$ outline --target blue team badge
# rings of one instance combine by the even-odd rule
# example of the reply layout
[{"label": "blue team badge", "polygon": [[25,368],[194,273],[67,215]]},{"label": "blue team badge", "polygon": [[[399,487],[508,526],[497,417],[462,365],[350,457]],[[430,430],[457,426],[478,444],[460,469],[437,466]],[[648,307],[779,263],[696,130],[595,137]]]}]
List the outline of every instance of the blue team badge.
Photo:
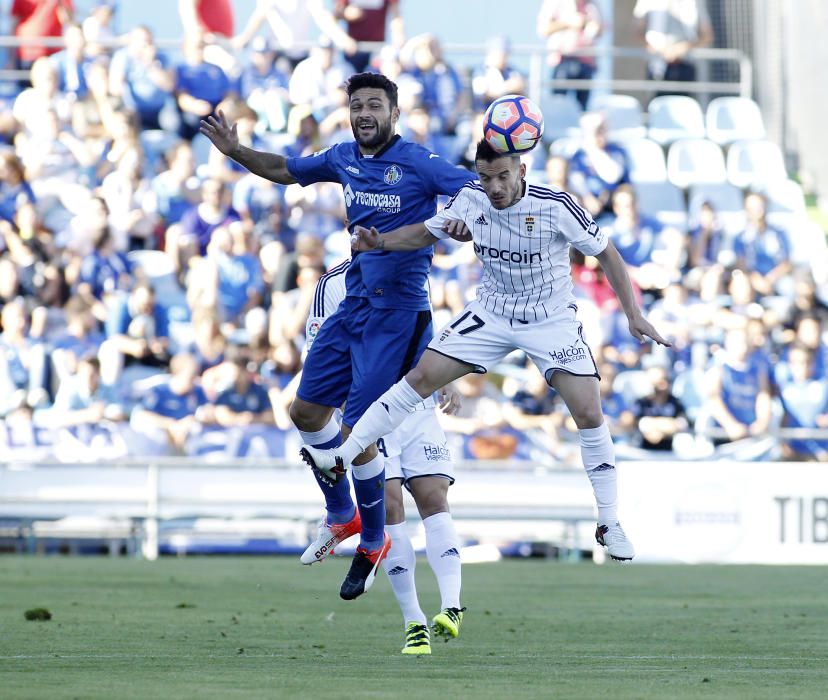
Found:
[{"label": "blue team badge", "polygon": [[384,182],[389,185],[394,185],[398,183],[402,178],[403,174],[401,169],[396,165],[390,165],[384,172]]}]

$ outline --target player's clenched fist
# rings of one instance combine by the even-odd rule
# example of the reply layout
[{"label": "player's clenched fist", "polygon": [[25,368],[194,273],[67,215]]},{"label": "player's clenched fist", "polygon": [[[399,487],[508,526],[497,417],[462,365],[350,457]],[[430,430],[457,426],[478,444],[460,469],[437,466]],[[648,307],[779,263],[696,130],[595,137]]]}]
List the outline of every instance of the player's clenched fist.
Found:
[{"label": "player's clenched fist", "polygon": [[382,247],[381,243],[380,234],[376,228],[372,227],[370,229],[357,225],[351,235],[351,249],[358,252],[371,250]]}]

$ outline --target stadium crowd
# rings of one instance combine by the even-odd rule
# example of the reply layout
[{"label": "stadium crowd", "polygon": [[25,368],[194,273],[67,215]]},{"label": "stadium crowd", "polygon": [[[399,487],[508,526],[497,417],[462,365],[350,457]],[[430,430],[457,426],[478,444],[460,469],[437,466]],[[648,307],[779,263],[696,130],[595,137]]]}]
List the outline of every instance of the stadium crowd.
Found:
[{"label": "stadium crowd", "polygon": [[[66,48],[26,53],[30,66],[27,84],[2,86],[0,120],[0,445],[11,454],[45,454],[69,445],[73,456],[170,453],[292,456],[288,410],[302,362],[305,322],[319,275],[350,255],[341,188],[334,184],[277,186],[248,173],[216,151],[198,131],[199,120],[219,109],[237,126],[242,144],[290,155],[309,154],[351,136],[343,81],[359,66],[382,72],[399,84],[401,134],[455,163],[470,166],[486,105],[498,95],[527,91],[526,76],[511,64],[507,37],[493,37],[479,66],[452,65],[434,34],[407,38],[397,16],[384,47],[367,54],[334,22],[306,53],[276,51],[276,42],[253,25],[229,39],[191,28],[175,56],[157,49],[151,30],[137,26],[112,46],[105,3],[82,22],[67,19],[61,26]],[[572,192],[607,231],[630,269],[644,310],[674,345],[669,349],[640,345],[628,332],[614,296],[592,258],[572,257],[580,317],[602,377],[603,407],[624,457],[685,459],[702,457],[826,459],[828,438],[769,439],[775,426],[828,429],[828,354],[825,293],[791,217],[773,216],[774,189],[726,183],[700,191],[682,188],[679,216],[666,217],[662,199],[646,197],[654,182],[667,187],[666,175],[647,170],[641,133],[626,137],[612,127],[613,112],[580,91],[578,132],[550,140],[527,156],[528,179]],[[578,465],[577,433],[561,402],[525,357],[513,356],[491,375],[468,375],[457,384],[465,402],[458,416],[442,416],[458,459],[518,459]],[[472,299],[480,270],[471,246],[445,244],[436,249],[430,286],[437,329]],[[739,192],[739,208],[722,204],[725,189]],[[600,16],[581,25],[600,32]],[[662,164],[669,143],[658,143]]]}]

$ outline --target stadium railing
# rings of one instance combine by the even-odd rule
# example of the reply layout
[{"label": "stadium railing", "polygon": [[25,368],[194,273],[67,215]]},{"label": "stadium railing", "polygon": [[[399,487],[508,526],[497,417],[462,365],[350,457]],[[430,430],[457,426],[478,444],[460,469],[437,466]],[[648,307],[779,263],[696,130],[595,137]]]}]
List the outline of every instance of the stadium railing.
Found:
[{"label": "stadium railing", "polygon": [[[552,88],[607,90],[611,92],[632,92],[675,91],[700,95],[736,95],[743,97],[753,97],[753,64],[749,56],[737,49],[719,48],[698,48],[690,51],[688,57],[699,62],[704,66],[715,61],[737,63],[739,77],[737,81],[711,81],[702,79],[691,82],[647,79],[594,78],[590,80],[568,79],[549,80],[546,62],[547,50],[543,44],[516,44],[511,49],[511,55],[526,57],[528,61],[528,96],[537,102]],[[610,47],[583,48],[576,55],[633,59],[641,61],[643,75],[650,55],[644,48]],[[63,48],[66,44],[62,38],[41,37],[23,38],[12,36],[0,36],[0,47],[16,48],[22,45],[32,45]],[[444,56],[463,55],[479,56],[481,61],[486,52],[486,43],[454,43],[448,42],[443,45]],[[28,76],[28,71],[0,70],[0,82],[21,80]],[[155,42],[159,48],[177,50],[181,47],[181,39],[158,38]],[[376,51],[385,45],[378,42],[361,42],[358,49],[362,51]],[[115,40],[104,40],[99,43],[107,48],[120,48],[125,43]],[[297,43],[296,48],[312,48],[313,43]]]}]

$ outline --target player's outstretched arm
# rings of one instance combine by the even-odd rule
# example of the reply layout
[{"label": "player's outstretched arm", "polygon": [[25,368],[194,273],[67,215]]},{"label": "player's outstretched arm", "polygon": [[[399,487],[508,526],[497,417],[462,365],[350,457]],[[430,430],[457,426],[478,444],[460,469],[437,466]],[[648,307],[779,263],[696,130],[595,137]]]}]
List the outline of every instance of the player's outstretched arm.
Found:
[{"label": "player's outstretched arm", "polygon": [[647,337],[662,345],[669,347],[672,344],[661,336],[644,316],[636,301],[631,282],[624,262],[611,241],[607,246],[597,257],[605,273],[606,277],[613,289],[628,319],[630,333],[641,342]]},{"label": "player's outstretched arm", "polygon": [[430,233],[423,223],[419,223],[398,228],[390,232],[382,234],[374,227],[367,229],[359,225],[355,226],[354,230],[351,236],[351,244],[352,250],[361,252],[372,250],[407,251],[414,250],[432,245],[439,239]]},{"label": "player's outstretched arm", "polygon": [[280,184],[294,184],[296,180],[287,169],[287,159],[281,155],[262,152],[244,146],[239,143],[236,124],[229,125],[222,111],[218,110],[215,116],[210,116],[200,122],[200,132],[209,138],[212,143],[220,152],[234,160],[254,174]]}]

